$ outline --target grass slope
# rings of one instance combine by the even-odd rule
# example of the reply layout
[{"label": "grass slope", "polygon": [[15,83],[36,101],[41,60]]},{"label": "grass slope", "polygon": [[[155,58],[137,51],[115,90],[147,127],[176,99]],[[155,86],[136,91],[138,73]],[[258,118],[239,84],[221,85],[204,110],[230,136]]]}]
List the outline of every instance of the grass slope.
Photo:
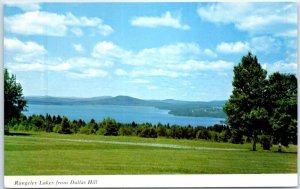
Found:
[{"label": "grass slope", "polygon": [[[275,148],[270,151],[264,151],[259,147],[257,152],[251,152],[251,144],[238,145],[226,143],[216,143],[207,141],[195,140],[179,140],[159,138],[157,139],[150,139],[135,137],[110,137],[91,135],[63,135],[52,133],[31,133],[30,137],[22,136],[5,136],[5,175],[99,175],[122,174],[229,174],[233,173],[237,174],[250,173],[297,173],[297,146],[290,146],[290,148],[284,149],[286,153],[280,153],[274,152]],[[110,141],[171,144],[198,147],[223,148],[229,148],[242,149],[233,151],[213,150],[180,149],[156,147],[113,144],[109,144],[92,142],[74,142],[70,141],[54,140],[55,138],[60,139],[73,139]]]}]

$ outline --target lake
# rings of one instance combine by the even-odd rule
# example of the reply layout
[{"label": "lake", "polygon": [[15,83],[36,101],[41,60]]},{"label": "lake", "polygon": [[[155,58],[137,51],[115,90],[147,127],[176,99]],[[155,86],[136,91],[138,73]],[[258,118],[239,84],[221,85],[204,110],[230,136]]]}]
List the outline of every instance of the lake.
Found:
[{"label": "lake", "polygon": [[124,123],[129,123],[133,122],[140,123],[144,123],[148,122],[154,124],[160,123],[165,124],[169,124],[171,125],[176,124],[181,126],[185,126],[189,125],[194,126],[210,126],[221,122],[226,120],[223,118],[199,117],[176,116],[168,114],[169,110],[162,110],[154,107],[138,106],[127,106],[105,105],[36,105],[28,104],[27,111],[22,112],[28,116],[34,114],[41,114],[45,115],[47,113],[51,115],[57,115],[66,116],[71,120],[75,119],[77,120],[81,119],[87,122],[93,118],[98,122],[108,117],[112,118],[119,122]]}]

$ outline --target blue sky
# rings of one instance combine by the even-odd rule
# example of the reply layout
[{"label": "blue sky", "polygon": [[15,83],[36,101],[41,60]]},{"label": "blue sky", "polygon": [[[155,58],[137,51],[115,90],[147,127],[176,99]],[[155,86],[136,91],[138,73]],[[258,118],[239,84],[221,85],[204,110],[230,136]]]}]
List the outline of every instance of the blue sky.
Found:
[{"label": "blue sky", "polygon": [[250,51],[257,56],[260,63],[270,74],[277,71],[284,73],[297,73],[297,4],[293,3],[7,3],[4,8],[4,65],[11,73],[16,74],[18,82],[23,86],[23,92],[25,96],[41,96],[84,97],[125,95],[145,99],[174,99],[200,101],[225,100],[229,98],[232,90],[233,67],[239,63],[243,55]]}]

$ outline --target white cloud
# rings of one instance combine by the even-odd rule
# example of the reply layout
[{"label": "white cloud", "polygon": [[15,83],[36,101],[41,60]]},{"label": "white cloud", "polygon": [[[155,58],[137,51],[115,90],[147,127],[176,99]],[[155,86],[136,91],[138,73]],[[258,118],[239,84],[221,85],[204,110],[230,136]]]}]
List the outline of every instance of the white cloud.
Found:
[{"label": "white cloud", "polygon": [[108,61],[104,62],[99,61],[96,59],[85,57],[74,57],[66,60],[59,59],[55,59],[51,58],[49,59],[33,58],[30,60],[19,62],[10,61],[6,61],[6,67],[14,71],[28,71],[43,72],[47,71],[56,72],[64,72],[64,75],[75,78],[84,78],[103,77],[107,76],[107,71],[101,69],[104,68],[113,66],[113,63]]},{"label": "white cloud", "polygon": [[276,61],[272,63],[264,63],[263,66],[266,70],[267,69],[269,75],[275,72],[288,73],[298,74],[297,69],[297,55],[298,57],[296,50],[295,52],[291,52],[287,53],[287,57],[285,59]]},{"label": "white cloud", "polygon": [[150,81],[143,79],[135,79],[128,81],[129,83],[138,84],[145,84],[150,83]]},{"label": "white cloud", "polygon": [[184,54],[187,55],[192,55],[199,54],[200,52],[200,47],[195,43],[176,43],[174,44],[166,45],[158,48],[142,49],[144,50],[140,51],[140,54],[145,55],[154,55],[156,54],[166,56],[176,56]]},{"label": "white cloud", "polygon": [[107,76],[109,74],[106,71],[98,69],[88,69],[78,73],[71,72],[73,73],[69,73],[70,76],[76,78],[88,78],[103,77]]},{"label": "white cloud", "polygon": [[186,63],[191,69],[202,70],[219,70],[232,69],[234,64],[235,63],[220,60],[216,61],[208,62],[210,61],[197,61],[191,60]]},{"label": "white cloud", "polygon": [[21,71],[25,72],[30,71],[46,71],[46,66],[44,64],[38,63],[34,63],[28,64],[23,63],[19,64],[6,64],[6,65],[10,70],[17,71]]},{"label": "white cloud", "polygon": [[[202,51],[196,43],[177,43],[154,48],[142,49],[136,52],[126,50],[111,42],[107,41],[99,41],[94,47],[91,53],[91,57],[75,57],[63,60],[64,59],[45,59],[41,57],[26,60],[22,59],[18,62],[11,60],[7,61],[8,65],[11,69],[20,71],[25,67],[27,67],[23,70],[34,71],[41,71],[64,72],[64,74],[71,77],[80,78],[105,77],[110,72],[118,76],[124,76],[132,78],[131,82],[140,83],[148,83],[148,81],[140,79],[142,77],[166,77],[170,78],[187,77],[198,71],[212,71],[227,70],[233,68],[233,63],[224,61],[202,61],[199,56],[203,52],[209,55],[214,53],[213,51],[208,49]],[[80,44],[72,44],[74,49],[78,51],[84,50]]]},{"label": "white cloud", "polygon": [[135,77],[141,77],[139,76],[148,77],[165,77],[176,78],[180,76],[185,76],[189,75],[185,73],[180,73],[173,71],[171,71],[160,68],[161,69],[157,69],[141,70],[133,70],[130,74],[130,76]]},{"label": "white cloud", "polygon": [[24,2],[18,1],[20,2],[5,2],[5,6],[12,7],[16,7],[24,11],[37,11],[41,9],[40,5],[39,3],[29,2]]},{"label": "white cloud", "polygon": [[78,17],[75,16],[71,13],[67,13],[67,14],[62,16],[64,16],[65,23],[66,25],[77,26],[84,26],[93,27],[97,26],[102,23],[102,21],[101,19],[96,17],[88,18],[86,16]]},{"label": "white cloud", "polygon": [[27,12],[23,14],[19,14],[7,17],[4,18],[4,27],[7,31],[23,35],[39,35],[60,36],[64,36],[68,33],[69,27],[76,27],[69,30],[77,36],[81,36],[83,34],[81,29],[77,27],[94,27],[100,30],[100,34],[105,36],[110,34],[114,31],[110,26],[103,24],[103,21],[99,18],[94,17],[90,18],[84,16],[82,17],[76,17],[71,13],[63,14],[59,14],[47,12],[39,11],[35,11],[31,12]]},{"label": "white cloud", "polygon": [[115,64],[113,62],[106,60],[108,61],[99,61],[98,59],[86,57],[74,57],[61,62],[69,63],[68,64],[72,65],[72,67],[80,69],[85,68],[92,68],[107,67],[111,67]]},{"label": "white cloud", "polygon": [[43,46],[35,42],[31,41],[23,42],[16,38],[4,38],[4,45],[5,61],[10,60],[10,61],[21,62],[31,62],[36,60],[36,59],[44,57],[46,55],[47,51]]},{"label": "white cloud", "polygon": [[204,50],[204,54],[207,56],[214,58],[217,58],[215,57],[219,56],[210,49],[205,48],[207,49]]},{"label": "white cloud", "polygon": [[159,68],[165,65],[170,64],[178,64],[187,60],[188,59],[197,59],[201,51],[199,46],[195,43],[179,43],[167,45],[155,48],[142,49],[136,52],[126,50],[111,42],[105,41],[101,41],[103,42],[99,42],[95,45],[91,54],[95,58],[102,60],[108,60],[113,62],[116,64],[120,64],[118,63],[130,65],[139,66],[144,65],[142,66],[150,65],[153,67],[157,67]]},{"label": "white cloud", "polygon": [[66,71],[72,69],[72,65],[68,63],[64,62],[65,63],[61,63],[56,65],[48,65],[47,68],[49,71],[58,71],[56,72],[62,71]]},{"label": "white cloud", "polygon": [[4,47],[5,51],[12,51],[26,53],[26,54],[31,53],[38,54],[42,54],[46,53],[46,49],[41,45],[38,44],[34,42],[28,41],[30,42],[23,42],[19,40],[16,38],[4,38]]},{"label": "white cloud", "polygon": [[77,36],[79,36],[77,37],[83,36],[83,31],[79,28],[72,28],[71,31],[73,33]]},{"label": "white cloud", "polygon": [[271,64],[264,64],[264,66],[267,70],[269,75],[270,74],[275,72],[288,73],[297,73],[297,63],[289,63],[281,60]]},{"label": "white cloud", "polygon": [[122,69],[117,69],[113,72],[117,75],[120,76],[124,76],[128,74],[127,72]]},{"label": "white cloud", "polygon": [[103,42],[100,42],[95,45],[91,54],[94,57],[99,59],[110,60],[112,61],[117,59],[129,57],[131,54],[131,52],[129,51],[124,50],[118,46],[111,42],[105,41],[101,41]]},{"label": "white cloud", "polygon": [[290,29],[292,30],[288,30],[280,32],[279,31],[276,35],[278,36],[289,37],[296,37],[298,32],[297,29]]},{"label": "white cloud", "polygon": [[250,48],[251,48],[253,52],[263,52],[267,54],[271,52],[274,52],[279,50],[281,45],[280,42],[275,39],[275,38],[267,36],[261,36],[259,37],[255,37],[251,39],[250,44]]},{"label": "white cloud", "polygon": [[201,52],[200,49],[199,45],[195,43],[176,43],[174,44],[166,45],[161,47],[144,49],[135,54],[134,59],[127,63],[129,63],[137,65],[141,65],[150,64],[154,65],[167,64],[177,64],[187,59],[197,58]]},{"label": "white cloud", "polygon": [[159,89],[159,87],[154,85],[153,85],[146,87],[150,90],[155,90]]},{"label": "white cloud", "polygon": [[139,17],[135,18],[130,21],[133,26],[148,27],[152,28],[163,27],[171,27],[177,29],[185,30],[189,30],[190,28],[190,26],[186,24],[182,24],[181,21],[180,16],[175,16],[171,14],[172,13],[168,11],[165,13],[160,17]]},{"label": "white cloud", "polygon": [[78,52],[84,52],[84,49],[81,44],[72,44],[73,49]]},{"label": "white cloud", "polygon": [[106,36],[107,36],[114,32],[114,31],[111,26],[107,25],[99,25],[98,28],[101,35]]},{"label": "white cloud", "polygon": [[250,50],[249,44],[246,41],[246,43],[240,41],[233,43],[229,43],[223,42],[217,45],[216,50],[223,53],[241,53],[246,52]]},{"label": "white cloud", "polygon": [[234,64],[235,63],[220,60],[216,61],[210,61],[192,60],[187,60],[185,63],[176,65],[167,65],[166,67],[173,70],[192,71],[208,71],[212,70],[214,71],[221,70],[232,69]]},{"label": "white cloud", "polygon": [[257,36],[259,37],[254,37],[247,41],[241,42],[243,41],[233,42],[223,42],[217,45],[216,50],[223,53],[245,53],[248,51],[255,52],[253,53],[262,52],[265,54],[268,54],[273,52],[277,52],[281,47],[282,45],[280,41],[273,37],[267,36]]},{"label": "white cloud", "polygon": [[[114,72],[114,74],[119,76],[142,77],[168,77],[172,78],[189,76],[191,71],[192,72],[199,70],[205,71],[212,70],[219,70],[230,69],[233,67],[233,63],[219,60],[211,62],[198,60],[201,53],[200,47],[194,43],[179,43],[167,45],[155,48],[142,49],[136,52],[126,50],[111,42],[103,41],[96,44],[91,55],[98,60],[108,60],[113,62],[115,66],[122,64],[134,66],[129,72],[125,71],[119,67]],[[203,51],[209,56],[217,56],[210,48]]]},{"label": "white cloud", "polygon": [[200,6],[197,11],[199,15],[203,20],[215,23],[234,24],[237,29],[251,33],[259,33],[279,35],[286,35],[296,37],[295,31],[297,24],[297,3],[215,3],[204,6]]},{"label": "white cloud", "polygon": [[25,35],[43,35],[58,36],[62,36],[66,35],[67,31],[67,26],[64,21],[65,17],[64,15],[61,15],[53,13],[34,11],[36,12],[27,12],[23,14],[18,14],[13,16],[5,17],[4,18],[4,29],[10,32]]},{"label": "white cloud", "polygon": [[70,70],[72,67],[70,64],[66,63],[57,64],[51,65],[44,62],[45,63],[40,62],[36,62],[34,63],[20,63],[8,64],[9,69],[16,71],[37,71],[39,72],[54,71],[58,72]]}]

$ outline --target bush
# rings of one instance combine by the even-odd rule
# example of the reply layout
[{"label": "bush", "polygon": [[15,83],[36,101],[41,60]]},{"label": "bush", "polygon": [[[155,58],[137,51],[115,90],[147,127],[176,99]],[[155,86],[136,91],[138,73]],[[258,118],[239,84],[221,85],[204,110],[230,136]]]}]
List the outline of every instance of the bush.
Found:
[{"label": "bush", "polygon": [[226,130],[221,132],[220,136],[220,140],[224,142],[228,142],[232,136],[232,134],[230,130],[228,129]]},{"label": "bush", "polygon": [[39,130],[35,125],[30,125],[29,128],[30,131],[34,131],[35,132]]},{"label": "bush", "polygon": [[80,128],[79,133],[82,134],[87,134],[87,135],[91,134],[90,130],[88,126],[88,125],[85,126]]},{"label": "bush", "polygon": [[104,128],[102,128],[98,129],[99,130],[95,133],[98,135],[104,135],[106,131]]},{"label": "bush", "polygon": [[196,138],[201,139],[205,139],[206,140],[211,139],[211,135],[206,128],[202,128],[204,129],[199,130],[196,135]]},{"label": "bush", "polygon": [[26,131],[27,130],[25,126],[23,124],[19,124],[15,126],[14,129],[15,130],[22,131]]},{"label": "bush", "polygon": [[54,128],[53,129],[54,132],[56,133],[60,133],[61,134],[62,132],[62,128],[61,124],[56,124]]},{"label": "bush", "polygon": [[212,131],[211,134],[213,141],[218,142],[220,142],[221,141],[220,134],[217,132]]},{"label": "bush", "polygon": [[144,128],[143,128],[139,135],[140,137],[151,138],[157,138],[157,133],[155,129],[151,127],[146,127]]},{"label": "bush", "polygon": [[124,125],[126,126],[121,126],[119,130],[118,131],[118,135],[121,136],[133,136],[134,134],[134,129],[130,126]]}]

